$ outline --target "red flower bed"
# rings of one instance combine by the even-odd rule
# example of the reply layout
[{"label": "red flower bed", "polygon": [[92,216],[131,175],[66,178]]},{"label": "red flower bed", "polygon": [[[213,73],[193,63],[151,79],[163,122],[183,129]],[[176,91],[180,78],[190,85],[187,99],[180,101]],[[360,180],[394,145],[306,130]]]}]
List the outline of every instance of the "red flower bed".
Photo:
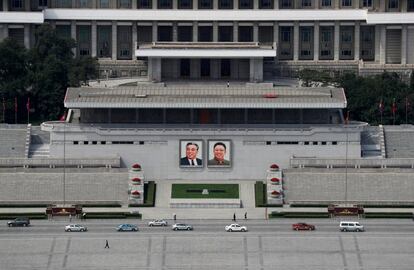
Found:
[{"label": "red flower bed", "polygon": [[136,163],[132,165],[132,169],[137,171],[141,170],[141,165],[137,163]]},{"label": "red flower bed", "polygon": [[271,170],[279,170],[279,166],[276,164],[272,164],[270,167]]},{"label": "red flower bed", "polygon": [[141,179],[136,177],[137,178],[132,178],[131,181],[135,184],[141,184]]},{"label": "red flower bed", "polygon": [[271,180],[269,180],[273,183],[271,184],[279,184],[280,183],[280,179],[278,178],[271,178]]},{"label": "red flower bed", "polygon": [[140,192],[136,190],[135,190],[131,192],[131,195],[137,197],[141,196],[140,195]]}]

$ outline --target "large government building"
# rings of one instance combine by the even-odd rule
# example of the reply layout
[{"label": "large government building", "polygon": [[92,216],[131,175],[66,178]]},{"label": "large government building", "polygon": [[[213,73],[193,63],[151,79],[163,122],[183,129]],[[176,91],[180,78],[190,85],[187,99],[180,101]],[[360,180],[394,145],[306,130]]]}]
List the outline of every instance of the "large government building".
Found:
[{"label": "large government building", "polygon": [[34,45],[36,27],[46,22],[54,26],[61,37],[71,37],[78,42],[74,55],[98,57],[101,65],[101,77],[147,76],[152,80],[192,78],[260,81],[278,76],[292,75],[301,68],[336,70],[352,70],[365,75],[389,70],[404,73],[414,67],[414,0],[0,0],[0,40],[9,36],[29,48]]}]

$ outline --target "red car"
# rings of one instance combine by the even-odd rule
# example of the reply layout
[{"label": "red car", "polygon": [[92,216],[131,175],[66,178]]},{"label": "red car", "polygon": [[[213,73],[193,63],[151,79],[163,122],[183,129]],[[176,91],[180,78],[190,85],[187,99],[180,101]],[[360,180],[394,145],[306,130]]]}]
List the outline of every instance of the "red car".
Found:
[{"label": "red car", "polygon": [[310,224],[304,223],[295,223],[297,224],[292,224],[292,229],[295,230],[315,230],[315,226]]}]

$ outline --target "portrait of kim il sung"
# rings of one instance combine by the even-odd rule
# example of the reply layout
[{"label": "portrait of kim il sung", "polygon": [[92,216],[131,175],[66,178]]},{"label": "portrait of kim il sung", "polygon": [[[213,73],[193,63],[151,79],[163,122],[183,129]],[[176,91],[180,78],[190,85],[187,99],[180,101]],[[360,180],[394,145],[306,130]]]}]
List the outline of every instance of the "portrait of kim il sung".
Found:
[{"label": "portrait of kim il sung", "polygon": [[203,142],[200,140],[181,140],[180,143],[180,167],[203,167]]},{"label": "portrait of kim il sung", "polygon": [[231,165],[231,141],[229,140],[223,140],[217,141],[209,140],[208,143],[208,167],[230,167]]}]

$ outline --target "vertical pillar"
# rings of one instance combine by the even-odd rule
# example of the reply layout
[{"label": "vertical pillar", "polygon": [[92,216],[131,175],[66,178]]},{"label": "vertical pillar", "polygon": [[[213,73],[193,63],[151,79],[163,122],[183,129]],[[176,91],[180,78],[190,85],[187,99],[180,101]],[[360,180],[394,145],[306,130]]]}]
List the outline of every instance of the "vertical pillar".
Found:
[{"label": "vertical pillar", "polygon": [[239,22],[235,21],[233,23],[233,40],[234,42],[238,42],[238,23]]},{"label": "vertical pillar", "polygon": [[319,21],[315,21],[314,26],[314,57],[314,61],[318,61],[319,59],[319,44],[320,38],[319,36],[320,32]]},{"label": "vertical pillar", "polygon": [[158,0],[152,0],[152,9],[157,9],[158,7]]},{"label": "vertical pillar", "polygon": [[380,12],[385,12],[386,8],[386,3],[385,2],[387,1],[383,0],[383,1],[380,0]]},{"label": "vertical pillar", "polygon": [[278,22],[274,22],[273,33],[273,38],[275,46],[276,52],[276,56],[277,58],[279,51],[278,53],[277,47],[278,49],[279,37],[279,26]]},{"label": "vertical pillar", "polygon": [[91,55],[92,57],[96,57],[97,55],[97,23],[94,19],[91,24],[91,44],[92,46],[91,51]]},{"label": "vertical pillar", "polygon": [[334,32],[334,61],[338,61],[339,59],[340,43],[339,45],[340,37],[340,28],[339,21],[335,21]]},{"label": "vertical pillar", "polygon": [[220,77],[220,59],[211,59],[211,78],[214,79],[219,79]]},{"label": "vertical pillar", "polygon": [[24,24],[24,44],[25,48],[29,49],[30,47],[30,24]]},{"label": "vertical pillar", "polygon": [[358,21],[355,22],[354,35],[354,42],[355,40],[354,47],[354,59],[358,61],[360,58],[360,22]]},{"label": "vertical pillar", "polygon": [[[71,38],[75,40],[76,42],[77,40],[77,36],[76,21],[72,20],[71,23]],[[77,56],[77,47],[76,47],[72,49],[72,51],[75,57]]]},{"label": "vertical pillar", "polygon": [[2,5],[3,9],[1,10],[5,11],[8,11],[8,0],[3,0],[2,3],[3,7]]},{"label": "vertical pillar", "polygon": [[380,33],[381,26],[379,25],[375,25],[375,62],[380,62],[380,37],[381,31]]},{"label": "vertical pillar", "polygon": [[[23,5],[24,3],[24,9],[25,11],[29,11],[31,10],[30,3],[32,1],[28,0],[22,0],[24,1]],[[5,1],[9,1],[7,0],[2,0]]]},{"label": "vertical pillar", "polygon": [[213,0],[213,9],[216,10],[218,9],[218,1],[220,0]]},{"label": "vertical pillar", "polygon": [[161,59],[159,58],[149,58],[148,61],[148,78],[150,81],[159,82],[161,81]]},{"label": "vertical pillar", "polygon": [[406,25],[402,25],[401,36],[401,64],[403,65],[407,64],[407,25],[405,24]]},{"label": "vertical pillar", "polygon": [[379,44],[380,56],[380,64],[385,64],[386,62],[386,27],[385,25],[381,25],[380,28],[380,40]]},{"label": "vertical pillar", "polygon": [[156,21],[153,21],[152,28],[152,40],[153,42],[157,42],[158,40],[158,26]]},{"label": "vertical pillar", "polygon": [[132,2],[131,8],[133,9],[137,9],[137,1],[139,0],[131,0]]},{"label": "vertical pillar", "polygon": [[[215,21],[213,23],[213,42],[218,42],[218,23],[219,22]],[[215,2],[217,2],[216,0]]]},{"label": "vertical pillar", "polygon": [[198,40],[198,23],[199,22],[195,21],[193,23],[193,42],[197,42]]},{"label": "vertical pillar", "polygon": [[334,8],[337,9],[339,9],[340,5],[340,1],[342,0],[333,0],[334,4]]},{"label": "vertical pillar", "polygon": [[178,26],[177,22],[173,22],[172,29],[172,39],[175,43],[178,39]]},{"label": "vertical pillar", "polygon": [[249,65],[249,72],[250,70],[249,78],[250,82],[259,82],[263,81],[263,58],[250,58]]},{"label": "vertical pillar", "polygon": [[[92,1],[91,6],[92,9],[97,9],[98,6],[97,3],[98,0],[92,0],[91,3]],[[135,7],[136,9],[136,6]]]},{"label": "vertical pillar", "polygon": [[116,60],[117,58],[117,23],[116,21],[112,21],[112,60]]},{"label": "vertical pillar", "polygon": [[400,11],[403,12],[407,12],[407,0],[400,0]]},{"label": "vertical pillar", "polygon": [[198,59],[190,59],[190,78],[194,79],[198,79],[200,76],[200,60]]},{"label": "vertical pillar", "polygon": [[179,9],[178,8],[178,0],[172,0],[172,8],[175,10]]},{"label": "vertical pillar", "polygon": [[136,60],[137,41],[137,23],[135,22],[133,22],[132,27],[132,59],[135,60]]},{"label": "vertical pillar", "polygon": [[233,9],[238,9],[239,7],[239,0],[233,0]]},{"label": "vertical pillar", "polygon": [[298,61],[299,57],[299,23],[300,22],[296,21],[294,23],[294,28],[293,45],[293,59],[294,61]]},{"label": "vertical pillar", "polygon": [[7,36],[8,33],[7,32],[8,27],[7,24],[0,24],[0,42],[4,40]]},{"label": "vertical pillar", "polygon": [[193,10],[199,9],[198,8],[198,0],[192,0],[193,4]]},{"label": "vertical pillar", "polygon": [[258,10],[259,8],[259,0],[253,0],[253,9]]},{"label": "vertical pillar", "polygon": [[313,4],[314,4],[314,9],[319,9],[320,3],[319,4],[320,0],[315,0]]},{"label": "vertical pillar", "polygon": [[[253,27],[253,42],[259,42],[259,29],[258,22],[254,22]],[[257,2],[256,0],[255,2]]]},{"label": "vertical pillar", "polygon": [[274,0],[274,9],[279,9],[279,0]]}]

